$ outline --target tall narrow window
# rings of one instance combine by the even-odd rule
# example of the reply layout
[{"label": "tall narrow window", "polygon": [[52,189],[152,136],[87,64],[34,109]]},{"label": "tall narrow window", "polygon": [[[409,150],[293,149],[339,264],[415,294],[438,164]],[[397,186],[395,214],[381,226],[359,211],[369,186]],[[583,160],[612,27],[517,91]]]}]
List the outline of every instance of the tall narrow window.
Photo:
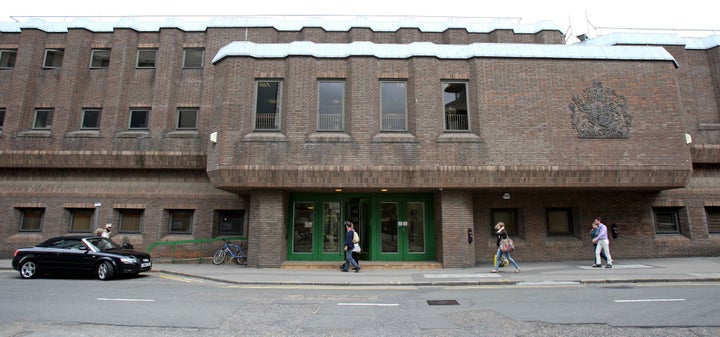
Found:
[{"label": "tall narrow window", "polygon": [[149,123],[149,116],[150,110],[146,109],[131,109],[130,114],[129,129],[148,129]]},{"label": "tall narrow window", "polygon": [[44,213],[44,208],[20,208],[21,215],[20,222],[20,231],[41,231],[42,217]]},{"label": "tall narrow window", "polygon": [[546,208],[547,226],[547,231],[548,235],[573,235],[572,216],[572,212],[570,208]]},{"label": "tall narrow window", "polygon": [[63,49],[46,49],[45,54],[44,64],[44,68],[60,68],[62,64],[63,59],[64,51]]},{"label": "tall narrow window", "polygon": [[193,210],[169,210],[169,233],[191,233],[193,213]]},{"label": "tall narrow window", "polygon": [[17,53],[17,50],[11,49],[4,49],[0,50],[0,69],[5,68],[14,68],[15,66],[16,57]]},{"label": "tall narrow window", "polygon": [[137,59],[136,68],[156,68],[156,59],[157,49],[140,49],[137,53]]},{"label": "tall narrow window", "polygon": [[720,207],[706,207],[707,224],[708,232],[711,233],[720,233]]},{"label": "tall narrow window", "polygon": [[197,123],[198,119],[198,108],[178,108],[177,113],[177,130],[196,130],[198,127]]},{"label": "tall narrow window", "polygon": [[320,81],[318,87],[318,116],[317,127],[318,131],[340,131],[344,129],[343,123],[344,107],[344,82],[340,81]]},{"label": "tall narrow window", "polygon": [[293,207],[292,252],[295,253],[313,253],[314,230],[313,232],[314,214],[315,206],[313,202],[296,202]]},{"label": "tall narrow window", "polygon": [[4,122],[6,110],[4,108],[0,108],[0,130],[2,130],[4,126]]},{"label": "tall narrow window", "polygon": [[203,62],[204,53],[204,49],[184,49],[183,68],[202,68]]},{"label": "tall narrow window", "polygon": [[101,110],[99,109],[84,109],[82,113],[81,129],[99,129],[100,122]]},{"label": "tall narrow window", "polygon": [[467,87],[467,83],[461,82],[447,82],[442,84],[443,96],[443,102],[445,121],[445,130],[450,131],[465,131],[469,130],[468,110]]},{"label": "tall narrow window", "polygon": [[110,57],[110,49],[95,49],[91,51],[91,61],[90,68],[96,69],[107,68],[109,67]]},{"label": "tall narrow window", "polygon": [[255,130],[279,130],[280,126],[281,100],[281,87],[282,82],[278,81],[258,81],[256,84],[256,101],[255,124]]},{"label": "tall narrow window", "polygon": [[35,114],[35,118],[33,124],[33,129],[50,129],[52,125],[53,115],[53,109],[36,109]]},{"label": "tall narrow window", "polygon": [[381,131],[403,131],[407,130],[407,101],[406,82],[402,81],[386,81],[381,83]]},{"label": "tall narrow window", "polygon": [[143,213],[143,209],[118,209],[119,217],[119,221],[118,232],[123,233],[141,233],[141,222]]},{"label": "tall narrow window", "polygon": [[70,215],[70,232],[90,232],[94,213],[94,209],[69,209]]},{"label": "tall narrow window", "polygon": [[678,208],[674,207],[659,207],[657,208],[653,208],[655,217],[656,231],[657,234],[675,234],[680,233],[680,228],[678,212]]}]

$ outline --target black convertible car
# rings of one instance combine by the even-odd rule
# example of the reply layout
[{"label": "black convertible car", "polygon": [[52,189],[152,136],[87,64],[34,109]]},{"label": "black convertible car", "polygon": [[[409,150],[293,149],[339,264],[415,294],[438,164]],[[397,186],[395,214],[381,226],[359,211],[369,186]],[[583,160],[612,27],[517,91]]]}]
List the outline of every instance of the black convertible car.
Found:
[{"label": "black convertible car", "polygon": [[108,280],[113,278],[117,275],[136,275],[142,272],[148,271],[153,267],[150,255],[145,253],[126,249],[109,239],[95,236],[63,236],[50,239],[33,247],[16,249],[12,263],[12,267],[20,272],[21,277],[25,279],[33,278],[45,273],[82,274],[90,275],[94,273],[99,280]]}]

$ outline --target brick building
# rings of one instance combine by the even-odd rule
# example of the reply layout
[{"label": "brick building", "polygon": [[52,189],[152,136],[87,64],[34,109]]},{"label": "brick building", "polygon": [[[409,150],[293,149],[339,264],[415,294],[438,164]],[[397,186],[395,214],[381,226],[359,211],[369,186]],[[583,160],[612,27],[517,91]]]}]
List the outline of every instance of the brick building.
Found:
[{"label": "brick building", "polygon": [[61,23],[35,19],[20,23],[0,23],[0,216],[0,256],[9,257],[15,249],[55,235],[89,231],[109,221],[140,250],[155,242],[234,236],[247,237],[250,266],[278,267],[287,261],[341,261],[344,220],[354,221],[361,235],[364,261],[436,261],[445,267],[465,267],[489,262],[496,248],[491,226],[504,220],[519,249],[513,254],[520,261],[591,259],[590,222],[598,215],[620,232],[611,242],[614,259],[720,254],[720,37],[693,39],[664,34],[611,34],[566,46],[562,32],[547,21],[529,25],[497,21],[350,18],[217,18],[205,20],[146,20],[127,18],[114,21],[75,20]]}]

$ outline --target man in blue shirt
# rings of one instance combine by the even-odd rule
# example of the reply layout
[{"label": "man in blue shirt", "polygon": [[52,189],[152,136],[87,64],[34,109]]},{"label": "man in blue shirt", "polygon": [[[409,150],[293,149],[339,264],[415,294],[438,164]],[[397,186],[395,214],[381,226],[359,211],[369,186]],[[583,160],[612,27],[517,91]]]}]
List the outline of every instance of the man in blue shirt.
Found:
[{"label": "man in blue shirt", "polygon": [[595,251],[595,264],[592,266],[597,268],[601,267],[601,258],[600,253],[603,251],[607,258],[606,268],[612,268],[613,261],[610,253],[609,246],[609,240],[607,234],[607,227],[602,223],[602,219],[599,217],[595,217],[593,225],[597,225],[598,229],[596,235],[592,240],[593,244],[597,243]]},{"label": "man in blue shirt", "polygon": [[343,272],[348,272],[348,269],[351,264],[355,269],[355,273],[359,272],[361,268],[358,264],[354,259],[352,253],[355,244],[353,243],[354,232],[352,229],[352,223],[346,222],[345,247],[344,246],[345,252],[346,261],[341,270]]}]

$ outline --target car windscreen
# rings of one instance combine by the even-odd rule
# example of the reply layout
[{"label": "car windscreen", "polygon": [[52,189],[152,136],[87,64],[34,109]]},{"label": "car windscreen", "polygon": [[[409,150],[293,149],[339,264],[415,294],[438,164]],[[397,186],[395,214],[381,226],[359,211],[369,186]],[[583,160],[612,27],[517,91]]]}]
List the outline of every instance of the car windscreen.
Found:
[{"label": "car windscreen", "polygon": [[119,245],[111,240],[107,239],[108,238],[96,237],[98,238],[93,238],[87,239],[87,241],[90,245],[94,246],[95,249],[99,251],[103,251],[115,249],[119,249],[120,247]]}]

